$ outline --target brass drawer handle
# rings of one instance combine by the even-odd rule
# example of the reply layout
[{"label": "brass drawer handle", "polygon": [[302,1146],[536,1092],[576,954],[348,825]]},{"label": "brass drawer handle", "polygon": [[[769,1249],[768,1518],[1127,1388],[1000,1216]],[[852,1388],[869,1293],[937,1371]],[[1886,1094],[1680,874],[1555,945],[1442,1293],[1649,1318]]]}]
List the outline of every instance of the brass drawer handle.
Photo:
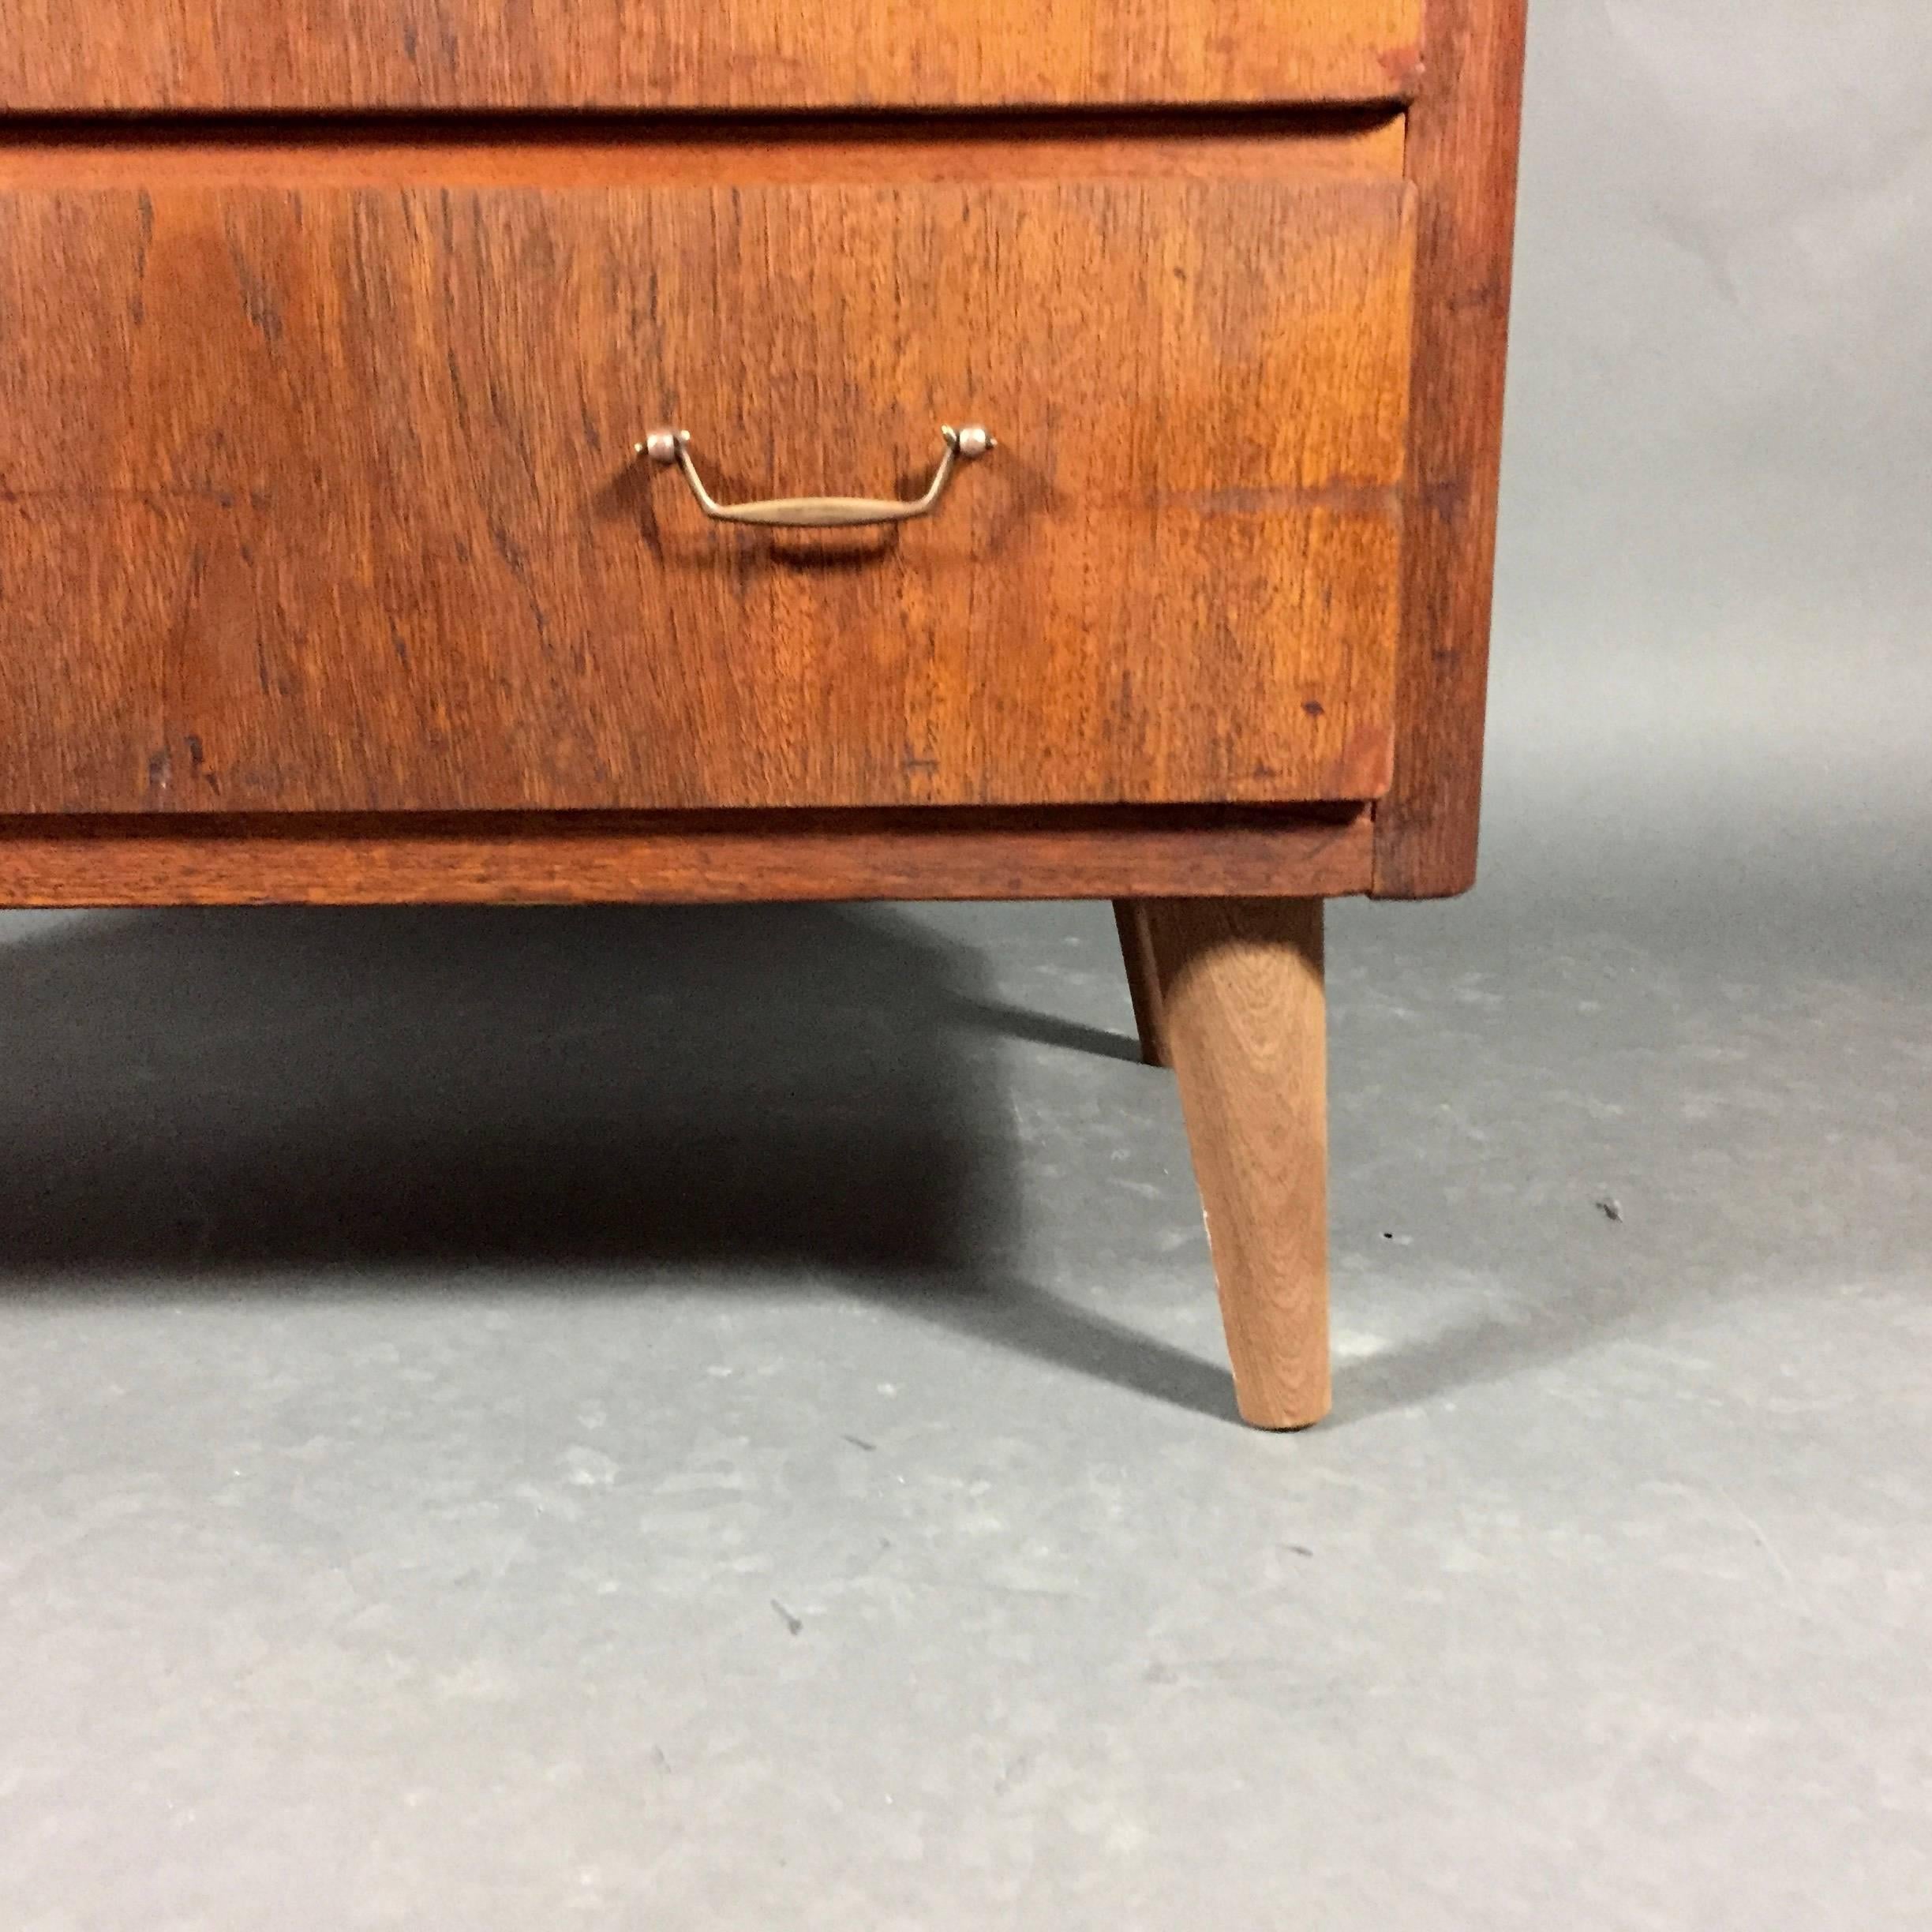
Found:
[{"label": "brass drawer handle", "polygon": [[946,447],[929,486],[923,495],[913,500],[829,497],[778,500],[732,506],[720,504],[708,492],[689,455],[689,432],[665,429],[655,429],[636,450],[661,465],[680,464],[695,499],[706,516],[717,521],[747,525],[804,528],[841,528],[896,523],[927,517],[938,506],[950,482],[957,460],[975,460],[997,446],[983,426],[969,424],[957,431],[949,425],[941,430]]}]

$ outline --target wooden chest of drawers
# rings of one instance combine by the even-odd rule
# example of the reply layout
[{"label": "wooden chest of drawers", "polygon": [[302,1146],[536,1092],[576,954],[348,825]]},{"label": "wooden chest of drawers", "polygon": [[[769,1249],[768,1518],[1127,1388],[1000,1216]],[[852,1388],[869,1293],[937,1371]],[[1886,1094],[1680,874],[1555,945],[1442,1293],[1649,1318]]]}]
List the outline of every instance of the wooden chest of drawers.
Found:
[{"label": "wooden chest of drawers", "polygon": [[1316,1420],[1327,1397],[1320,911],[1327,896],[1457,892],[1472,877],[1521,55],[1522,0],[859,1],[821,17],[785,0],[21,0],[0,34],[0,904],[31,904],[1071,896],[1115,900],[1148,1054],[1176,1065],[1207,1204],[1243,1413],[1274,1427]]}]

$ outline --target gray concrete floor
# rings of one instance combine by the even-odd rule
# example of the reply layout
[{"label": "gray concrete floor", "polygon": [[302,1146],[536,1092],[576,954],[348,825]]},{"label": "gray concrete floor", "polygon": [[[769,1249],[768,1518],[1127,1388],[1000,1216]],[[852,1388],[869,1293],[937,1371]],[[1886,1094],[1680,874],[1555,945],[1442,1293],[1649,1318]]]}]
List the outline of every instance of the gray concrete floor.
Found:
[{"label": "gray concrete floor", "polygon": [[1104,907],[122,915],[9,919],[0,930],[0,1924],[9,1928],[731,1926],[1874,1928],[1932,1923],[1932,1485],[1931,1058],[1924,930],[1889,894],[1843,906],[1521,889],[1503,886],[1450,908],[1339,908],[1332,920],[1338,1413],[1322,1430],[1275,1440],[1234,1425],[1204,1246],[1171,1080],[1130,1058],[1129,1008]]}]

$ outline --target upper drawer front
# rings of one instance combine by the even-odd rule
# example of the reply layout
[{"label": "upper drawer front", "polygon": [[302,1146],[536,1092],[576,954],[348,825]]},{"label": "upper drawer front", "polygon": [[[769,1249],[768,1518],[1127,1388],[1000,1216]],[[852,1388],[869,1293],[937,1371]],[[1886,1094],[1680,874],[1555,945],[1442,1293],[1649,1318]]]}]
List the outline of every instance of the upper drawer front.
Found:
[{"label": "upper drawer front", "polygon": [[0,111],[658,108],[759,110],[848,107],[957,107],[1241,102],[1361,103],[1406,98],[1418,72],[1421,0],[12,0],[0,13]]},{"label": "upper drawer front", "polygon": [[[1392,179],[879,181],[889,156],[859,152],[852,182],[593,186],[299,184],[0,189],[0,812],[1050,803],[1366,798],[1387,783],[1412,242],[1408,190]],[[683,475],[632,455],[654,426],[679,425],[717,498],[917,495],[940,453],[939,426],[978,418],[1000,439],[923,520],[868,530],[769,530],[710,522]],[[693,166],[669,153],[631,167],[670,177]]]}]

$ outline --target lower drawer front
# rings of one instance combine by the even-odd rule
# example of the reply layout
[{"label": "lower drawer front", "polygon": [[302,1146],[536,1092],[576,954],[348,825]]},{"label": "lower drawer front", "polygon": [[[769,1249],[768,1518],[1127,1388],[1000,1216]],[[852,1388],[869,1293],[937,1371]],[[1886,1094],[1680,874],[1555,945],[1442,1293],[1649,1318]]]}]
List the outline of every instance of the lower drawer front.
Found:
[{"label": "lower drawer front", "polygon": [[[0,811],[304,811],[1366,799],[1387,784],[1407,369],[1410,209],[1395,181],[1125,180],[744,186],[24,188],[0,200]],[[923,521],[835,532],[742,528],[708,521],[681,473],[634,454],[653,427],[678,427],[715,496],[917,495],[941,453],[940,425],[971,420],[998,439]]]}]

